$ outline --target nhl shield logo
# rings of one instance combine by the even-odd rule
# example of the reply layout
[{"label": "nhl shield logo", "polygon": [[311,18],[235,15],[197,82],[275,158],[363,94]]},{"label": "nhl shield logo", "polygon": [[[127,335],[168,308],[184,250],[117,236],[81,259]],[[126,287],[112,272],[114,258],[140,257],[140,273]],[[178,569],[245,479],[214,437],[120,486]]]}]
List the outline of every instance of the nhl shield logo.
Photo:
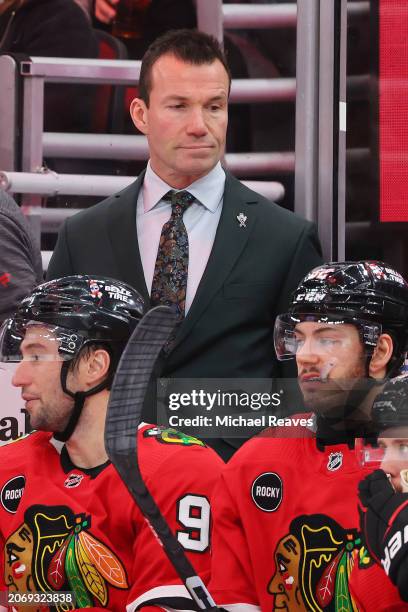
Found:
[{"label": "nhl shield logo", "polygon": [[330,454],[328,459],[327,468],[330,471],[335,471],[339,469],[342,465],[343,461],[343,453],[341,452],[334,452]]},{"label": "nhl shield logo", "polygon": [[75,488],[80,485],[80,484],[83,479],[83,475],[79,474],[71,473],[67,478],[64,483],[64,487],[69,488]]}]

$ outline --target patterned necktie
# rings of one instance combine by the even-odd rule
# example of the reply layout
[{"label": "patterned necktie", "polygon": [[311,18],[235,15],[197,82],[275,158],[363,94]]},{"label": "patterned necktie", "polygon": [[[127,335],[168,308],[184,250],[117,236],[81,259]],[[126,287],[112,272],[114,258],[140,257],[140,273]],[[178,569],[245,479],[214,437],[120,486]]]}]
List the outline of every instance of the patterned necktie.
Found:
[{"label": "patterned necktie", "polygon": [[162,199],[171,199],[172,212],[169,220],[163,226],[161,234],[151,289],[151,306],[162,305],[174,306],[179,314],[180,319],[184,317],[188,269],[189,248],[187,231],[183,219],[183,215],[185,211],[195,199],[188,191],[169,191]]}]

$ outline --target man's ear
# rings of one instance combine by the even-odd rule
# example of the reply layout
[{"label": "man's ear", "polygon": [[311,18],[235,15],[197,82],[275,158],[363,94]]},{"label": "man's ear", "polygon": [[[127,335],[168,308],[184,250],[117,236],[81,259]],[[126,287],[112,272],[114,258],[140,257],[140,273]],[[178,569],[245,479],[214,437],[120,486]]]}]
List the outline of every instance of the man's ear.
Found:
[{"label": "man's ear", "polygon": [[392,356],[393,350],[393,340],[389,334],[385,333],[380,335],[379,339],[375,348],[369,364],[369,376],[373,378],[385,378],[387,370],[387,366]]},{"label": "man's ear", "polygon": [[111,358],[108,351],[102,348],[97,348],[91,352],[82,361],[80,369],[80,376],[82,376],[84,384],[90,389],[100,384],[108,375]]},{"label": "man's ear", "polygon": [[133,122],[137,129],[141,132],[146,135],[148,134],[148,118],[147,107],[144,101],[140,98],[134,98],[131,103],[130,110],[130,114]]}]

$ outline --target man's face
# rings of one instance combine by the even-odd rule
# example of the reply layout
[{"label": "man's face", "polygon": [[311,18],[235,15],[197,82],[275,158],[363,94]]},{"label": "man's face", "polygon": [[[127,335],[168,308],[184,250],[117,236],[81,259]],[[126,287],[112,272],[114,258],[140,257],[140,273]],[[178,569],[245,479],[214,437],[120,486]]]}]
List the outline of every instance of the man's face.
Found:
[{"label": "man's face", "polygon": [[25,406],[30,418],[30,422],[33,429],[56,432],[63,431],[68,422],[73,406],[73,400],[62,392],[60,378],[62,361],[58,353],[58,342],[53,334],[44,325],[28,325],[24,339],[21,345],[22,360],[16,370],[12,380],[13,385],[21,388],[22,397],[26,402]]},{"label": "man's face", "polygon": [[317,413],[327,413],[337,407],[341,410],[344,404],[344,394],[350,390],[356,380],[365,377],[365,357],[363,348],[357,328],[350,324],[341,324],[337,325],[312,322],[303,322],[297,324],[295,328],[295,334],[297,350],[296,357],[299,384],[307,407]]},{"label": "man's face", "polygon": [[387,430],[387,437],[379,437],[378,442],[379,447],[383,450],[384,455],[380,466],[389,476],[394,488],[398,491],[403,491],[403,486],[401,482],[401,470],[408,470],[408,426],[400,426],[397,428]]},{"label": "man's face", "polygon": [[153,170],[166,182],[176,188],[184,188],[210,171],[220,159],[224,152],[228,117],[227,110],[229,87],[229,80],[226,70],[220,61],[216,60],[209,64],[195,65],[183,61],[170,54],[161,56],[153,65],[151,76],[151,88],[148,108],[142,100],[133,101],[131,112],[135,125],[147,136],[150,152],[150,159]]}]

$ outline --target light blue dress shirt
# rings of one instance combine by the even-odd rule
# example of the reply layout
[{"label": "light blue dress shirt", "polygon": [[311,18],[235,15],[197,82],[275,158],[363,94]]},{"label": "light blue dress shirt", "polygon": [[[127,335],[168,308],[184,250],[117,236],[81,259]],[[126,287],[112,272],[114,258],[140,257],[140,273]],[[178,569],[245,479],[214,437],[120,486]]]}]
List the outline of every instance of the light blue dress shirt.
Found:
[{"label": "light blue dress shirt", "polygon": [[[186,314],[190,308],[208,261],[213,245],[222,209],[226,174],[219,163],[206,175],[184,189],[196,197],[196,201],[185,212],[183,218],[189,238],[189,261],[185,310]],[[165,194],[172,188],[159,177],[152,169],[149,162],[147,167],[143,185],[138,195],[136,217],[137,233],[140,253],[146,285],[150,293],[162,227],[169,219],[171,215],[171,202],[161,200]]]}]

